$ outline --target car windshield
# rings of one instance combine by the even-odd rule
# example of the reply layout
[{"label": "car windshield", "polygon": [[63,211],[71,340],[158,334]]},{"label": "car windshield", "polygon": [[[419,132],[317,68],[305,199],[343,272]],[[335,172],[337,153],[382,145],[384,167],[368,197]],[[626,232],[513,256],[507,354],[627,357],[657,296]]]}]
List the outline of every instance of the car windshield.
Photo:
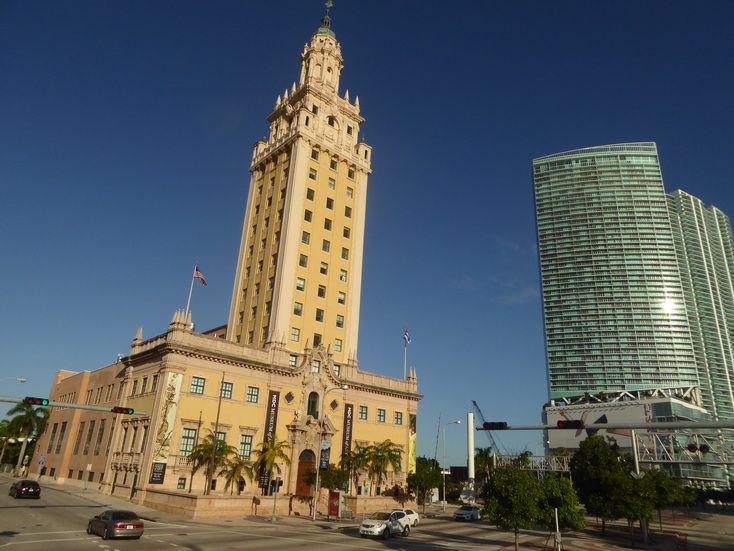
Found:
[{"label": "car windshield", "polygon": [[139,518],[134,512],[126,511],[121,511],[117,512],[113,512],[111,516],[112,520],[138,520]]},{"label": "car windshield", "polygon": [[460,510],[465,511],[471,511],[475,508],[473,506],[469,506],[465,505],[460,508]]},{"label": "car windshield", "polygon": [[377,512],[373,514],[368,518],[375,520],[387,520],[389,516],[389,513],[385,512]]}]

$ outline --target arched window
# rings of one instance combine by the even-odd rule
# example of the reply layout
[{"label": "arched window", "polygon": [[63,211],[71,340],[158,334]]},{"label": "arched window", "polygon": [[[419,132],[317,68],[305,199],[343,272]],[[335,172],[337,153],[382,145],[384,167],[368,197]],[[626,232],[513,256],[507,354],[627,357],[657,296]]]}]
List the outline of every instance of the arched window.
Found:
[{"label": "arched window", "polygon": [[318,420],[319,415],[318,408],[319,395],[315,392],[311,392],[308,397],[307,414],[312,416]]}]

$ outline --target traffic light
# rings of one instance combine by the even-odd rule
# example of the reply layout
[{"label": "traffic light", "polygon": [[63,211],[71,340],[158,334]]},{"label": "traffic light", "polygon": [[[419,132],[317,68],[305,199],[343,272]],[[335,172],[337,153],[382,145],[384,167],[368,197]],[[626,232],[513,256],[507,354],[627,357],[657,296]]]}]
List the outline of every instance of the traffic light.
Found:
[{"label": "traffic light", "polygon": [[483,430],[507,430],[508,426],[509,425],[505,422],[484,422],[483,425]]},{"label": "traffic light", "polygon": [[698,446],[694,443],[690,443],[687,447],[687,450],[692,453],[694,453],[699,450],[702,454],[707,454],[710,450],[710,446],[706,444],[702,444]]},{"label": "traffic light", "polygon": [[708,453],[710,451],[710,447],[706,444],[702,444],[699,446],[699,450],[704,454]]},{"label": "traffic light", "polygon": [[135,413],[133,408],[129,408],[116,406],[117,407],[113,407],[111,411],[114,413],[125,414],[131,414]]},{"label": "traffic light", "polygon": [[580,420],[559,420],[557,423],[557,427],[561,429],[584,429],[584,421]]},{"label": "traffic light", "polygon": [[25,403],[33,405],[46,406],[48,405],[49,401],[48,399],[43,398],[29,397],[25,397],[23,401]]}]

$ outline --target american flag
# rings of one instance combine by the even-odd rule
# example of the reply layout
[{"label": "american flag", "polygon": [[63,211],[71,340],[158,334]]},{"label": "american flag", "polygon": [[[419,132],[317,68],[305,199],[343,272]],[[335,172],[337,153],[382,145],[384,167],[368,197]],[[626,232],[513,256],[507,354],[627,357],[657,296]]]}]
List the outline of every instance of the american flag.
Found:
[{"label": "american flag", "polygon": [[197,266],[195,269],[194,276],[192,277],[200,279],[203,286],[206,286],[207,284],[206,280],[201,272]]},{"label": "american flag", "polygon": [[408,332],[407,329],[404,333],[403,337],[406,345],[411,343],[411,340]]}]

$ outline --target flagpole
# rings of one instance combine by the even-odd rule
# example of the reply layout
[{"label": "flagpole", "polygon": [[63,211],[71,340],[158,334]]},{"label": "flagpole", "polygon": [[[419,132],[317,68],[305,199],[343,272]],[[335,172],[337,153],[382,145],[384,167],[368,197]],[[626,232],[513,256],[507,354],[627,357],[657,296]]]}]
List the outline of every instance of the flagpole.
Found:
[{"label": "flagpole", "polygon": [[195,275],[197,270],[198,264],[198,260],[195,264],[194,272],[193,270],[190,287],[190,289],[187,302],[184,319],[186,320],[188,318],[188,314],[190,306],[195,278]]},{"label": "flagpole", "polygon": [[404,339],[404,380],[408,379],[407,378],[407,340]]}]

